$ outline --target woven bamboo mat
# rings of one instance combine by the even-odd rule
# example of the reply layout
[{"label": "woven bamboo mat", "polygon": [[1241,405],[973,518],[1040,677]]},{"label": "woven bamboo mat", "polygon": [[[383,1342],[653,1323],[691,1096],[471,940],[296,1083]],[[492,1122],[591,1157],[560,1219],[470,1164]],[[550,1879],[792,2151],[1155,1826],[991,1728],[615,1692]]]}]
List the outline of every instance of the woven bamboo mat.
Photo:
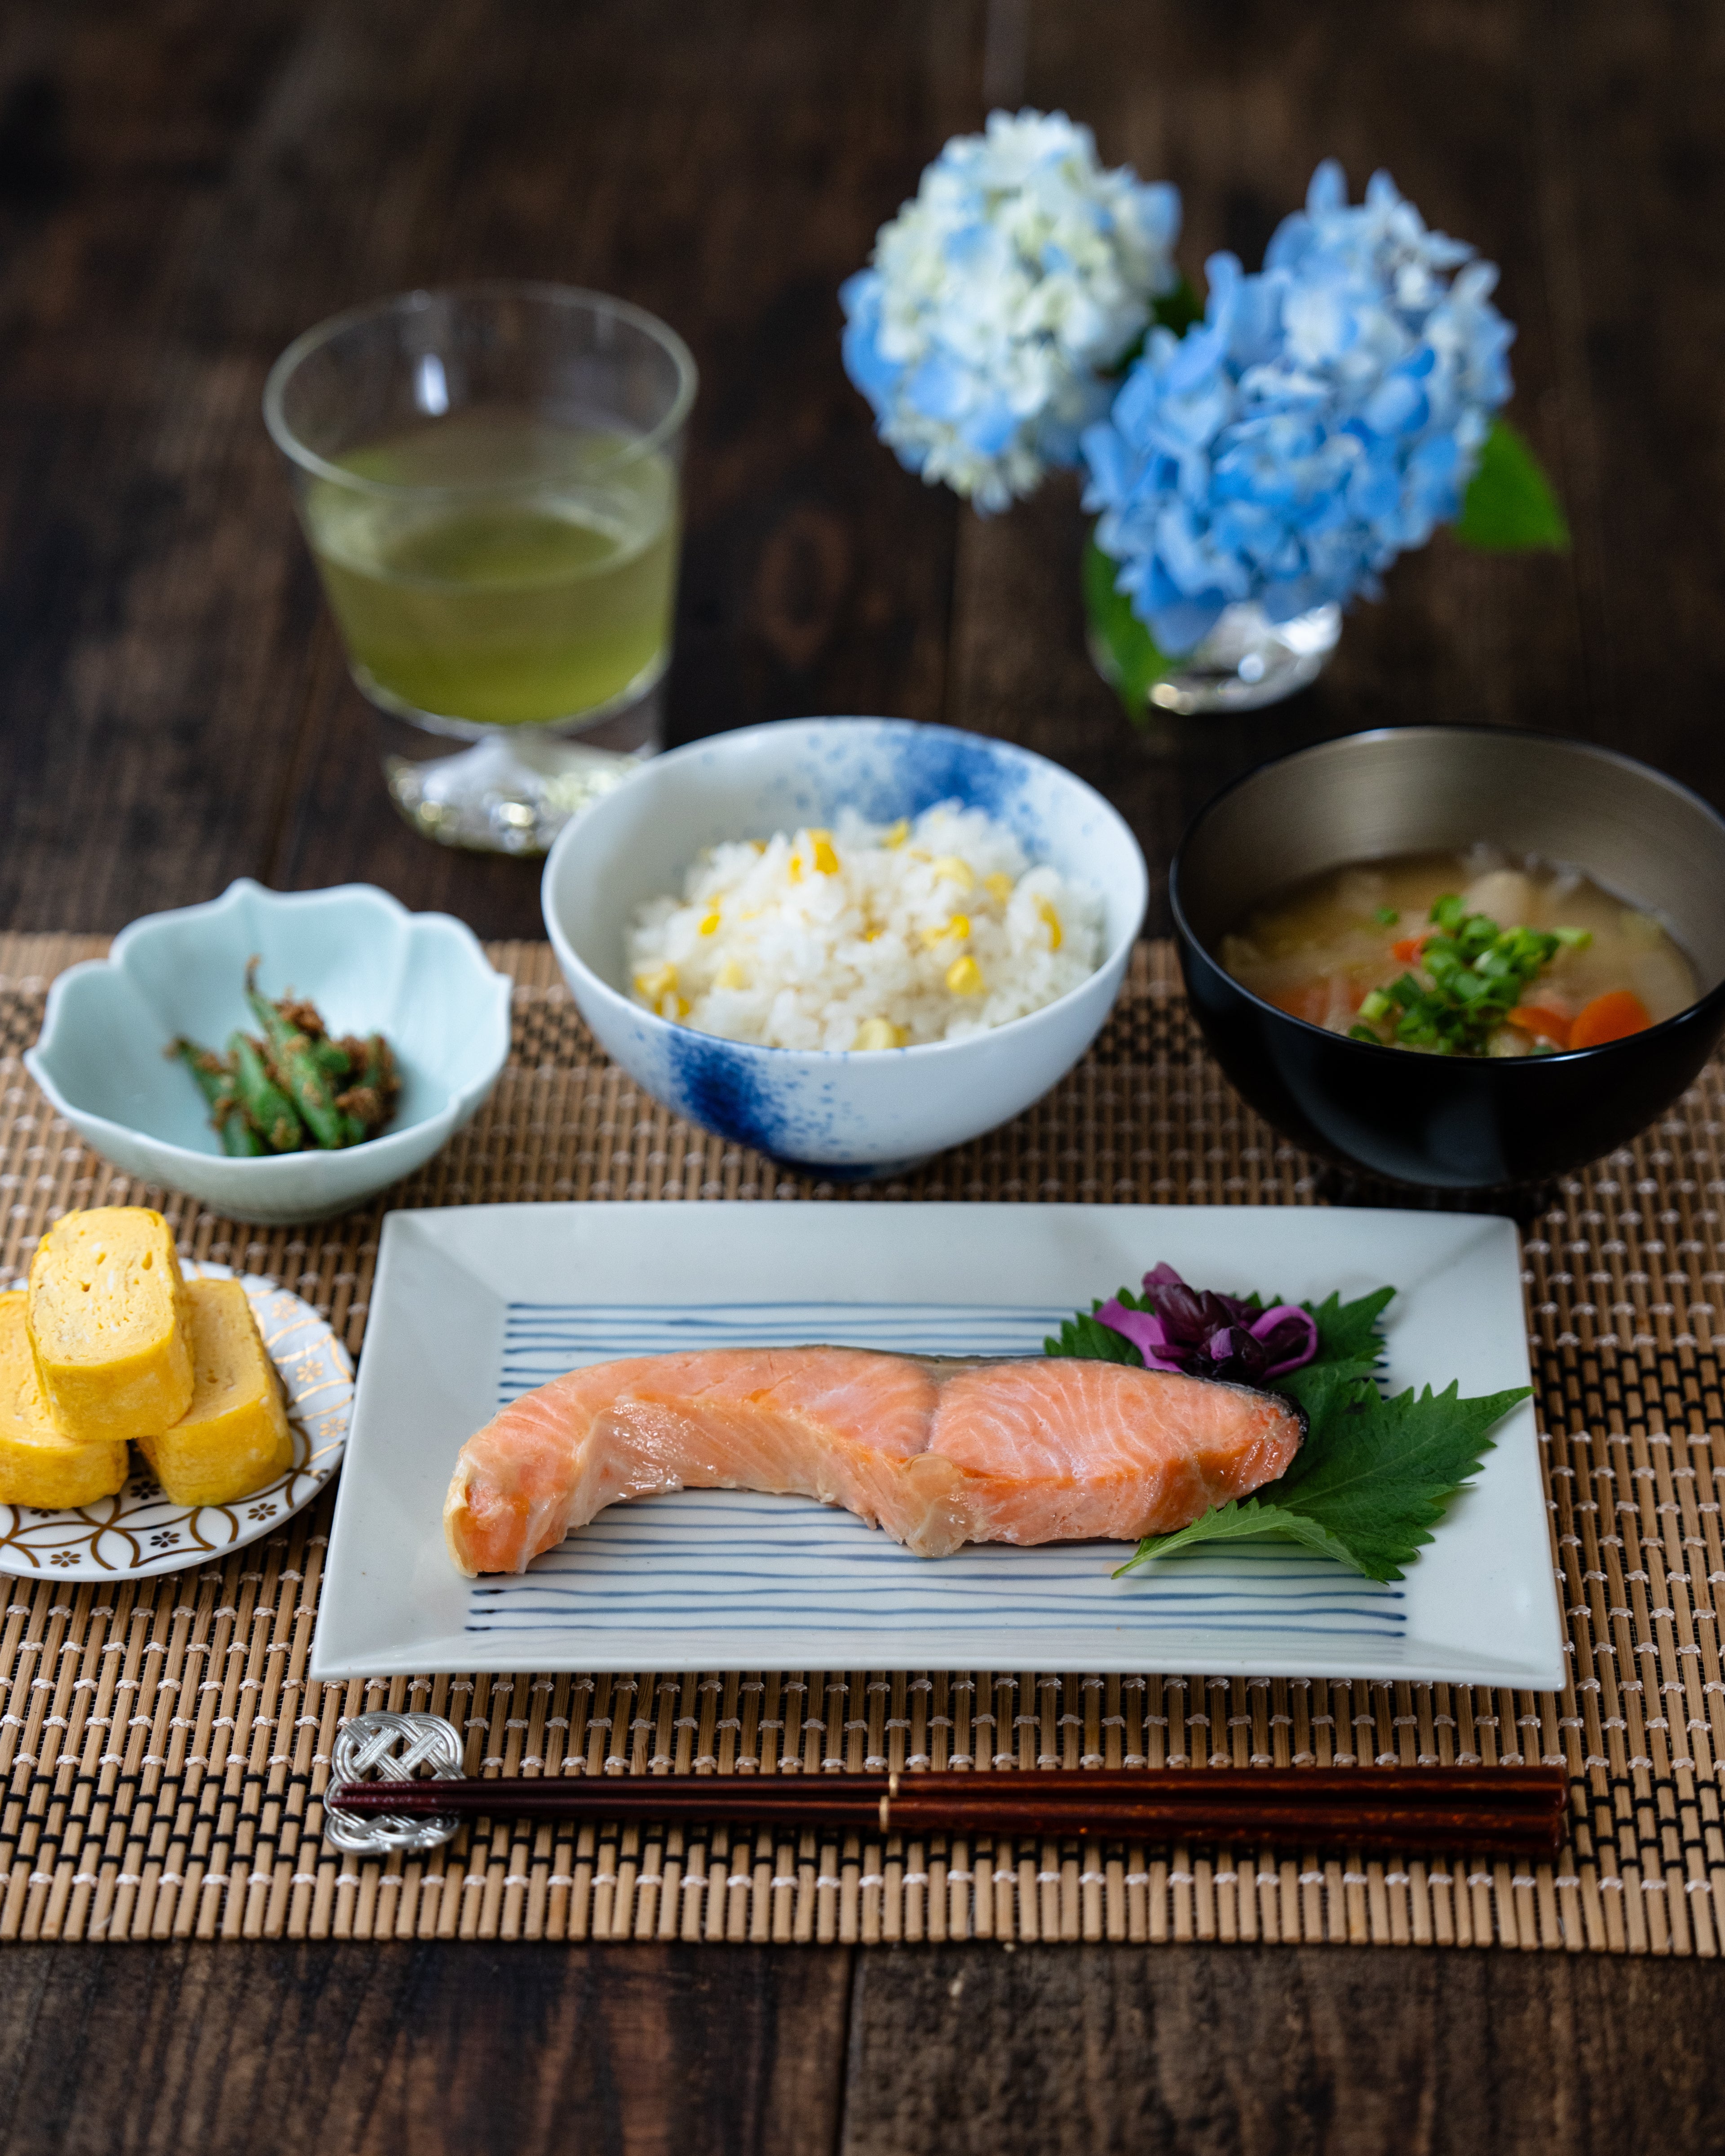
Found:
[{"label": "woven bamboo mat", "polygon": [[[818,1671],[418,1678],[319,1686],[305,1676],[331,1500],[226,1561],[155,1582],[100,1587],[0,1580],[0,1938],[289,1938],[920,1941],[956,1938],[1406,1943],[1717,1955],[1725,1911],[1719,1778],[1725,1732],[1715,1593],[1725,1582],[1721,1532],[1722,1070],[1717,1064],[1666,1122],[1562,1188],[1522,1233],[1529,1314],[1573,1679],[1561,1696],[1450,1686],[1142,1676]],[[356,1863],[321,1843],[320,1794],[341,1718],[377,1706],[444,1712],[466,1730],[468,1773],[775,1774],[873,1767],[1222,1771],[1266,1764],[1563,1761],[1574,1779],[1572,1842],[1554,1867],[1363,1863],[1345,1851],[851,1839],[511,1826],[464,1835],[427,1861]],[[896,1185],[847,1192],[794,1179],[668,1116],[593,1049],[540,944],[493,950],[516,982],[513,1058],[487,1110],[392,1204],[580,1199],[884,1203],[899,1199],[1324,1204],[1343,1193],[1241,1106],[1200,1047],[1167,946],[1142,948],[1113,1019],[1083,1065],[1030,1114]],[[21,1065],[54,971],[104,947],[90,938],[0,936],[0,1287],[20,1279],[44,1225],[67,1207],[119,1201],[161,1204],[187,1254],[271,1275],[316,1305],[360,1348],[382,1209],[307,1229],[248,1229],[117,1174],[49,1113]]]}]

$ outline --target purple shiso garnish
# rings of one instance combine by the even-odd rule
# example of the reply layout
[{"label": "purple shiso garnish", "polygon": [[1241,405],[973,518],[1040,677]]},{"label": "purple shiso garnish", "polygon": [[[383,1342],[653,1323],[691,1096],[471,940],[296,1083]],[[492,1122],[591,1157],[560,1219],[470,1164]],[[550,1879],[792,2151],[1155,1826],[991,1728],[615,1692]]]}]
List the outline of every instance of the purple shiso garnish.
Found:
[{"label": "purple shiso garnish", "polygon": [[1143,1295],[1151,1306],[1146,1310],[1128,1309],[1116,1297],[1095,1312],[1099,1322],[1119,1333],[1141,1351],[1147,1368],[1254,1386],[1291,1371],[1314,1358],[1319,1341],[1315,1321],[1303,1308],[1283,1304],[1256,1312],[1243,1300],[1219,1292],[1193,1289],[1171,1266],[1161,1263],[1143,1277]]}]

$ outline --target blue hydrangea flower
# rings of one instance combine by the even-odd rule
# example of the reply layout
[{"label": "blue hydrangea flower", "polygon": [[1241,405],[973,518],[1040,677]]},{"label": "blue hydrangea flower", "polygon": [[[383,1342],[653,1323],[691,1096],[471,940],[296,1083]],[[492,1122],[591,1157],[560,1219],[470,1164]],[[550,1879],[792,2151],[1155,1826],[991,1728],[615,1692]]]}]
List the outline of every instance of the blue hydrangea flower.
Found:
[{"label": "blue hydrangea flower", "polygon": [[1211,258],[1207,316],[1180,338],[1153,330],[1106,418],[1085,431],[1086,506],[1101,511],[1096,543],[1122,565],[1117,584],[1165,652],[1183,654],[1202,640],[1229,603],[1252,598],[1280,622],[1321,603],[1378,594],[1378,578],[1399,552],[1425,544],[1436,524],[1455,517],[1495,412],[1512,393],[1506,353],[1515,332],[1489,301],[1498,273],[1464,244],[1429,230],[1384,172],[1371,178],[1363,203],[1350,208],[1340,166],[1327,160],[1313,175],[1305,210],[1286,219],[1270,244],[1261,273],[1248,276],[1230,254]]},{"label": "blue hydrangea flower", "polygon": [[943,482],[988,512],[1032,491],[1050,465],[1076,463],[1081,431],[1106,412],[1110,388],[1101,379],[1145,331],[1153,299],[1178,284],[1172,251],[1179,228],[1179,196],[1172,186],[1141,184],[1129,168],[1101,169],[1091,131],[1059,113],[991,114],[985,135],[954,137],[923,173],[917,196],[879,232],[871,265],[843,285],[845,367],[878,413],[880,437],[929,483]]}]

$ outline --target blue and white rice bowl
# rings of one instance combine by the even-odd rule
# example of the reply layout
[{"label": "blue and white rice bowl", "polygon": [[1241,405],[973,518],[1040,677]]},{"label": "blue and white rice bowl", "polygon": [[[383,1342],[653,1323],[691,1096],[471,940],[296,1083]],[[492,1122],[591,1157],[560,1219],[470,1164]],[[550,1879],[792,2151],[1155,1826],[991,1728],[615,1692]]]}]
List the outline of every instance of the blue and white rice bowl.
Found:
[{"label": "blue and white rice bowl", "polygon": [[[547,860],[541,896],[547,932],[577,1006],[603,1048],[644,1088],[687,1120],[809,1173],[837,1179],[891,1173],[997,1127],[1040,1099],[1072,1067],[1103,1025],[1118,991],[1148,896],[1146,862],[1127,825],[1097,793],[1061,767],[1017,746],[941,726],[872,717],[787,721],[719,735],[658,757],[565,827]],[[681,890],[687,869],[705,848],[834,823],[845,806],[878,824],[913,817],[943,801],[983,810],[1013,832],[1033,864],[1045,862],[1102,900],[1102,957],[1094,973],[1055,1002],[1001,1026],[959,1040],[866,1051],[788,1049],[726,1040],[663,1018],[631,998],[624,944],[633,916],[646,900]]]}]

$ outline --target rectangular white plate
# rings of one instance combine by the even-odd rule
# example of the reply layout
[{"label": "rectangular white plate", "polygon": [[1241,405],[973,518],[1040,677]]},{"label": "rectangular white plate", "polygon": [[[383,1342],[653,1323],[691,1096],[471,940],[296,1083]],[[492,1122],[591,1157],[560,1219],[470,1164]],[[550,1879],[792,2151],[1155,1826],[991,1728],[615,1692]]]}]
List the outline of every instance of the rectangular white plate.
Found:
[{"label": "rectangular white plate", "polygon": [[1224,1545],[1114,1579],[1123,1544],[973,1547],[933,1562],[912,1556],[848,1514],[796,1497],[688,1491],[608,1510],[518,1577],[465,1580],[446,1555],[439,1512],[459,1448],[505,1401],[572,1366],[687,1346],[820,1342],[930,1352],[1035,1352],[1062,1317],[1166,1260],[1197,1286],[1314,1300],[1397,1286],[1384,1329],[1390,1389],[1460,1379],[1465,1394],[1526,1385],[1529,1373],[1516,1230],[1503,1219],[1375,1210],[1050,1205],[765,1204],[492,1204],[387,1216],[311,1660],[319,1680],[419,1671],[841,1667],[1135,1671],[1448,1680],[1555,1689],[1564,1679],[1563,1640],[1532,1404],[1504,1421],[1477,1483],[1458,1498],[1404,1583],[1380,1586],[1287,1545]]}]

